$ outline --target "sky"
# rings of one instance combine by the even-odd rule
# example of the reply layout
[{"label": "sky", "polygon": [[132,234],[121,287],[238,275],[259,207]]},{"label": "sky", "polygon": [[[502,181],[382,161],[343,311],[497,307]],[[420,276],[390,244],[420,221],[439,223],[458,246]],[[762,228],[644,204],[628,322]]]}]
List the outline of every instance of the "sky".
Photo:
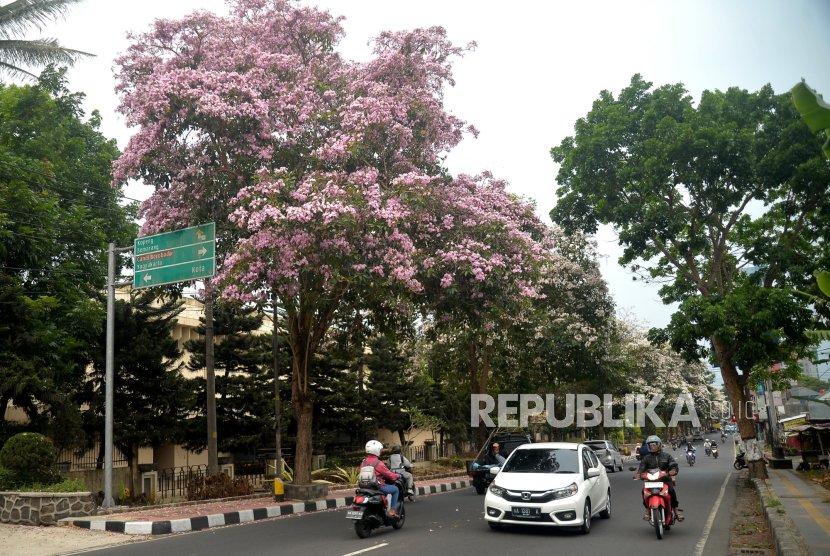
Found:
[{"label": "sky", "polygon": [[[510,190],[536,201],[538,215],[549,222],[548,213],[556,203],[557,169],[548,152],[573,132],[575,120],[586,115],[602,89],[617,95],[637,72],[656,86],[682,82],[696,101],[703,91],[737,86],[754,92],[769,82],[777,93],[783,93],[803,77],[811,87],[830,96],[830,0],[657,2],[636,0],[579,2],[535,1],[516,3],[453,0],[406,2],[383,0],[328,0],[304,2],[344,16],[346,36],[339,49],[346,58],[361,61],[369,58],[368,40],[382,31],[442,25],[458,46],[476,40],[477,49],[454,63],[455,87],[445,92],[446,109],[479,128],[479,138],[467,138],[447,156],[450,172],[476,174],[487,169],[510,182]],[[156,18],[175,19],[198,9],[227,14],[226,4],[220,0],[143,0],[139,2],[89,0],[74,8],[66,20],[49,26],[42,36],[56,36],[64,46],[96,54],[68,72],[70,90],[86,92],[86,112],[97,108],[103,116],[102,132],[124,148],[132,132],[116,112],[118,98],[114,90],[113,59],[128,47],[127,31],[145,32]],[[655,286],[632,282],[632,275],[616,263],[621,253],[613,230],[605,226],[597,234],[602,271],[617,304],[656,327],[667,325],[674,307],[662,305]],[[133,182],[126,188],[126,195],[144,200],[151,189]],[[25,38],[37,38],[34,31]]]}]

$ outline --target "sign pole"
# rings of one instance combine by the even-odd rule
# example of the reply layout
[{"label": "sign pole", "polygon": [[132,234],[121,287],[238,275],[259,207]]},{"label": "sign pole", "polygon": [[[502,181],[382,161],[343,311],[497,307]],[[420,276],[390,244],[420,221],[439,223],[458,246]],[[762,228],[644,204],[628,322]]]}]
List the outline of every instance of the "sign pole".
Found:
[{"label": "sign pole", "polygon": [[216,412],[214,357],[213,303],[213,287],[206,288],[207,297],[205,305],[205,331],[206,353],[206,379],[207,413],[208,451],[208,476],[218,475],[218,466]]},{"label": "sign pole", "polygon": [[105,385],[105,432],[104,479],[105,487],[102,507],[111,507],[115,505],[113,497],[112,479],[113,467],[113,417],[114,395],[114,315],[115,287],[128,285],[133,282],[115,283],[116,253],[131,251],[133,247],[121,248],[116,248],[114,243],[109,243],[108,252],[107,299],[106,344],[105,362],[106,366]]}]

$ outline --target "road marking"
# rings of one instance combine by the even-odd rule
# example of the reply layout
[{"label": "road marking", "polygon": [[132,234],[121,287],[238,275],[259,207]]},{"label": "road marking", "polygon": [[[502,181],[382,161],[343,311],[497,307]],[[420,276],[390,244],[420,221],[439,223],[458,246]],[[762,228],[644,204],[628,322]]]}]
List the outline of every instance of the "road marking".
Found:
[{"label": "road marking", "polygon": [[694,556],[702,556],[705,545],[708,539],[709,534],[720,505],[724,496],[727,484],[732,474],[730,472],[726,477],[714,506],[708,518],[703,531],[702,537],[697,544],[694,552]]},{"label": "road marking", "polygon": [[816,508],[810,500],[806,499],[790,479],[776,471],[775,473],[782,481],[787,489],[790,493],[816,522],[829,537],[830,535],[830,520],[821,511]]},{"label": "road marking", "polygon": [[353,552],[343,555],[344,556],[352,556],[383,547],[388,545],[390,543],[382,543],[382,544],[372,547]]}]

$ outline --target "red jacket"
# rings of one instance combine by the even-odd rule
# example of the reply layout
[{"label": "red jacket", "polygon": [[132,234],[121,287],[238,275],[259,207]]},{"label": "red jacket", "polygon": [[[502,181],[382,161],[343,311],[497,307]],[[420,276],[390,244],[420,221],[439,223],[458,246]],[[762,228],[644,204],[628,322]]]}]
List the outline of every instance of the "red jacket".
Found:
[{"label": "red jacket", "polygon": [[[375,473],[379,483],[382,487],[385,483],[384,478],[394,482],[396,480],[401,476],[390,471],[383,461],[380,461],[375,467]],[[368,455],[360,466],[362,467],[372,464],[380,459],[374,455]]]}]

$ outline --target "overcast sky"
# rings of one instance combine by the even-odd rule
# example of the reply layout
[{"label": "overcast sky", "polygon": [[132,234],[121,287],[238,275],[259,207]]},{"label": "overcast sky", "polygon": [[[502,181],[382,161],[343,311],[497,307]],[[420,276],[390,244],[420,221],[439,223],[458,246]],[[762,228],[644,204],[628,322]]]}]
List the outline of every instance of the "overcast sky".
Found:
[{"label": "overcast sky", "polygon": [[[455,63],[456,87],[446,93],[446,107],[482,131],[478,139],[467,138],[446,160],[452,173],[477,173],[486,169],[509,181],[513,191],[536,200],[539,215],[549,222],[548,213],[556,201],[556,167],[548,151],[573,132],[574,121],[585,115],[603,88],[617,95],[637,72],[656,85],[683,82],[696,100],[703,91],[737,86],[753,91],[770,82],[776,92],[785,92],[803,77],[817,91],[830,95],[830,4],[829,0],[652,2],[579,2],[545,1],[516,3],[454,0],[403,2],[384,0],[329,0],[310,3],[345,17],[346,37],[340,48],[346,58],[365,61],[369,55],[367,40],[382,31],[442,25],[456,44],[477,41],[478,49]],[[113,59],[127,48],[126,31],[146,31],[154,18],[178,18],[198,8],[226,14],[226,6],[222,0],[89,0],[74,9],[66,21],[50,26],[44,34],[58,37],[64,46],[97,54],[69,72],[70,89],[87,93],[86,110],[98,109],[103,117],[103,132],[124,147],[131,133],[115,111],[118,99],[114,92]],[[597,237],[604,260],[602,270],[617,303],[655,326],[667,325],[673,308],[662,305],[654,287],[632,283],[632,276],[615,262],[621,253],[611,229],[602,229]],[[126,195],[144,200],[149,194],[148,187],[131,183]]]}]

